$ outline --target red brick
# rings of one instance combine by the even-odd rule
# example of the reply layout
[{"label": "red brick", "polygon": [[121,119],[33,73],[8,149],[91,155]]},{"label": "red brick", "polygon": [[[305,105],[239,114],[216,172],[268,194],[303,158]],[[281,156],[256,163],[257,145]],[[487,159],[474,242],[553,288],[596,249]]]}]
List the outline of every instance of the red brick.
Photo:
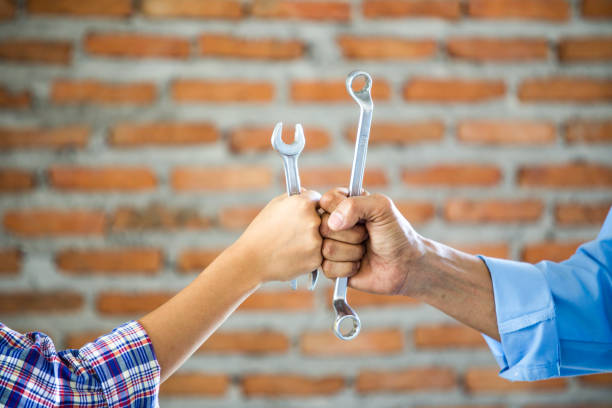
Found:
[{"label": "red brick", "polygon": [[592,120],[573,120],[566,124],[565,129],[565,139],[568,144],[581,143],[592,144],[607,143],[612,143],[612,120],[604,120],[600,121]]},{"label": "red brick", "polygon": [[204,1],[198,0],[143,0],[142,5],[142,10],[145,15],[149,17],[162,18],[175,18],[179,17],[186,18],[221,19],[230,19],[232,20],[239,19],[244,16],[243,8],[239,1],[235,0],[208,0]]},{"label": "red brick", "polygon": [[524,166],[519,170],[518,179],[519,186],[536,187],[565,188],[603,188],[612,186],[612,167],[608,166],[591,163],[567,163],[565,164],[556,164],[536,166]]},{"label": "red brick", "polygon": [[0,127],[0,150],[25,148],[29,149],[44,148],[58,149],[67,148],[83,148],[87,143],[90,130],[87,126],[77,125],[52,128],[34,128]]},{"label": "red brick", "polygon": [[522,252],[522,259],[524,262],[535,263],[545,260],[556,262],[564,261],[569,258],[575,253],[577,248],[584,242],[582,241],[575,241],[571,242],[546,242],[529,244],[525,246]]},{"label": "red brick", "polygon": [[510,251],[509,247],[507,243],[473,243],[467,244],[463,243],[461,244],[452,244],[451,246],[461,251],[469,253],[475,255],[482,255],[490,257],[506,259],[510,258]]},{"label": "red brick", "polygon": [[570,8],[568,2],[564,0],[469,0],[468,7],[468,12],[471,17],[485,19],[517,19],[536,20],[559,21],[565,21],[569,19],[570,15]]},{"label": "red brick", "polygon": [[454,324],[439,324],[437,325],[429,325],[417,326],[414,330],[414,343],[416,348],[423,349],[437,349],[460,348],[481,348],[487,346],[481,334],[477,331],[467,326]]},{"label": "red brick", "polygon": [[163,262],[163,256],[160,250],[156,249],[140,248],[124,248],[120,249],[102,249],[80,250],[71,249],[61,251],[57,254],[56,263],[61,272],[71,275],[101,274],[108,275],[135,274],[152,275],[156,274],[160,269]]},{"label": "red brick", "polygon": [[6,88],[0,85],[0,109],[22,109],[31,107],[31,95],[29,91],[13,91]]},{"label": "red brick", "polygon": [[196,209],[184,208],[171,208],[163,206],[159,204],[152,204],[147,207],[143,208],[121,207],[116,210],[112,217],[111,226],[114,231],[122,231],[163,230],[194,229],[207,229],[211,224],[211,220],[207,217],[200,215]]},{"label": "red brick", "polygon": [[0,20],[4,20],[13,18],[15,16],[16,8],[16,0],[0,0]]},{"label": "red brick", "polygon": [[219,217],[219,223],[221,227],[228,229],[243,229],[247,227],[263,208],[262,206],[242,206],[227,207],[220,210]]},{"label": "red brick", "polygon": [[174,294],[166,292],[150,292],[138,293],[116,292],[101,292],[96,301],[96,307],[99,313],[105,315],[134,315],[147,313],[160,306],[171,298]]},{"label": "red brick", "polygon": [[171,179],[173,188],[180,191],[212,191],[245,190],[262,189],[270,187],[272,182],[272,173],[268,168],[257,166],[246,167],[244,166],[237,167],[233,166],[230,167],[211,167],[207,168],[185,167],[176,167],[172,173]]},{"label": "red brick", "polygon": [[582,16],[589,19],[607,19],[612,18],[612,1],[608,0],[582,0],[581,5]]},{"label": "red brick", "polygon": [[[268,151],[272,149],[270,140],[273,130],[272,126],[248,126],[232,130],[229,136],[229,142],[230,148],[233,152],[240,153],[255,151]],[[313,127],[307,125],[303,127],[306,140],[305,151],[314,150],[320,150],[328,148],[331,143],[331,137],[327,131],[321,128]],[[295,129],[294,125],[290,124],[283,124],[283,140],[289,143],[293,141]]]},{"label": "red brick", "polygon": [[[360,308],[367,307],[407,307],[419,305],[418,301],[410,297],[398,295],[391,296],[387,295],[382,295],[364,292],[349,288],[347,292],[347,298],[351,306]],[[333,295],[333,288],[329,288],[327,297],[330,301],[330,306]]]},{"label": "red brick", "polygon": [[509,223],[534,222],[541,218],[544,208],[543,202],[537,200],[480,200],[480,201],[461,199],[450,199],[445,206],[445,217],[447,221],[454,222],[481,223]]},{"label": "red brick", "polygon": [[14,291],[6,292],[0,294],[0,313],[7,315],[21,315],[33,313],[45,313],[43,314],[74,312],[78,311],[82,308],[84,301],[82,295],[69,291],[46,292],[32,291]]},{"label": "red brick", "polygon": [[268,311],[281,312],[304,311],[312,310],[314,305],[314,296],[313,292],[298,290],[300,291],[280,292],[264,292],[260,291],[256,292],[246,299],[238,309],[240,311]]},{"label": "red brick", "polygon": [[418,17],[428,17],[454,20],[460,18],[461,14],[461,5],[459,0],[365,0],[363,4],[363,13],[366,18],[395,18]]},{"label": "red brick", "polygon": [[[445,127],[441,121],[435,120],[425,120],[427,121],[409,122],[379,122],[372,124],[371,128],[369,141],[370,145],[383,145],[387,144],[394,145],[410,145],[420,143],[435,142],[439,142],[443,139]],[[345,133],[346,139],[355,143],[356,133],[356,127],[348,127]]]},{"label": "red brick", "polygon": [[290,0],[254,0],[251,11],[254,16],[260,18],[293,19],[305,20],[328,21],[345,22],[350,20],[350,4],[346,1],[312,1]]},{"label": "red brick", "polygon": [[405,60],[426,59],[434,56],[437,49],[436,41],[432,39],[405,39],[390,37],[369,37],[345,35],[338,37],[337,41],[345,58],[350,59],[394,60]]},{"label": "red brick", "polygon": [[221,80],[213,81],[189,79],[175,80],[171,88],[172,98],[178,102],[214,102],[218,103],[241,102],[270,102],[274,99],[275,93],[275,88],[272,83],[260,81],[245,81],[237,80],[231,81]]},{"label": "red brick", "polygon": [[289,396],[298,397],[332,395],[341,392],[345,385],[345,380],[339,376],[314,377],[285,373],[280,374],[251,374],[244,376],[241,386],[244,394],[248,397],[278,397]]},{"label": "red brick", "polygon": [[16,275],[20,272],[21,268],[22,256],[21,252],[17,249],[0,249],[0,276]]},{"label": "red brick", "polygon": [[557,403],[555,404],[533,404],[523,405],[522,408],[612,408],[612,404],[606,403],[600,403],[586,402],[588,403],[562,404]]},{"label": "red brick", "polygon": [[578,38],[566,38],[561,40],[559,46],[559,56],[560,60],[565,62],[588,61],[604,61],[612,59],[612,37],[580,37]]},{"label": "red brick", "polygon": [[141,191],[150,190],[154,188],[156,184],[156,177],[150,169],[139,167],[121,167],[117,166],[111,167],[82,167],[54,166],[49,171],[50,184],[57,189],[89,192],[100,191]]},{"label": "red brick", "polygon": [[472,144],[495,145],[532,145],[549,144],[554,143],[556,136],[555,124],[548,122],[533,121],[487,120],[467,120],[459,123],[457,131],[457,137],[459,141]]},{"label": "red brick", "polygon": [[70,0],[27,0],[27,11],[32,14],[62,14],[78,16],[93,16],[116,17],[125,17],[131,14],[132,10],[132,2],[129,0],[102,0],[92,1]]},{"label": "red brick", "polygon": [[347,342],[343,340],[339,340],[330,330],[319,332],[307,332],[302,335],[300,341],[300,346],[302,354],[309,356],[325,356],[329,357],[340,356],[388,355],[389,354],[396,354],[402,351],[404,347],[404,338],[402,332],[396,329],[363,331],[354,340]]},{"label": "red brick", "polygon": [[111,330],[106,331],[98,330],[94,330],[92,331],[88,331],[72,333],[67,334],[64,340],[64,347],[68,349],[79,349],[88,343],[92,342],[102,335],[106,334],[111,332]]},{"label": "red brick", "polygon": [[418,101],[423,102],[450,103],[474,103],[488,101],[501,98],[505,95],[506,87],[503,81],[499,80],[454,79],[421,78],[417,77],[410,80],[403,88],[403,96],[406,101],[414,102]]},{"label": "red brick", "polygon": [[612,205],[612,202],[607,202],[605,203],[568,203],[558,204],[555,208],[555,218],[558,225],[586,225],[590,224],[597,225],[602,225]]},{"label": "red brick", "polygon": [[280,60],[288,60],[300,58],[304,54],[305,46],[301,41],[295,40],[284,40],[268,38],[257,38],[255,39],[216,34],[205,34],[200,36],[198,46],[201,55],[209,57],[219,57],[245,59]]},{"label": "red brick", "polygon": [[547,39],[527,38],[483,38],[471,37],[469,38],[452,38],[447,41],[447,50],[450,56],[461,59],[476,61],[514,61],[547,60],[549,52]]},{"label": "red brick", "polygon": [[213,123],[205,122],[148,122],[146,123],[122,123],[114,126],[110,134],[109,142],[112,146],[119,147],[140,147],[150,145],[154,145],[167,147],[172,146],[180,146],[210,143],[215,142],[219,140],[219,132]]},{"label": "red brick", "polygon": [[495,166],[487,165],[457,164],[440,164],[434,166],[418,169],[405,169],[402,174],[402,178],[405,184],[427,186],[433,185],[454,186],[492,186],[498,184],[501,180],[501,170]]},{"label": "red brick", "polygon": [[585,386],[592,387],[600,387],[610,389],[612,386],[612,373],[603,373],[601,374],[597,374],[584,376],[579,378],[580,383]]},{"label": "red brick", "polygon": [[52,102],[60,104],[92,104],[111,105],[120,104],[143,105],[149,104],[153,102],[156,96],[155,84],[148,82],[118,83],[111,83],[94,80],[57,80],[52,84],[50,98]]},{"label": "red brick", "polygon": [[423,223],[429,221],[434,218],[435,214],[435,208],[434,204],[430,202],[420,201],[396,201],[395,204],[397,208],[406,219],[412,224],[418,224]]},{"label": "red brick", "polygon": [[418,367],[404,370],[392,371],[381,371],[365,370],[360,372],[356,379],[356,389],[358,393],[365,394],[383,392],[413,392],[433,390],[452,390],[456,385],[456,375],[452,369],[441,367]]},{"label": "red brick", "polygon": [[3,168],[5,169],[0,169],[0,192],[4,193],[13,192],[20,192],[32,189],[35,183],[33,174],[28,171],[16,169]]},{"label": "red brick", "polygon": [[[350,179],[350,168],[336,167],[319,167],[313,168],[305,168],[300,170],[300,177],[302,185],[307,188],[322,187],[329,187],[348,186]],[[363,189],[385,187],[388,183],[388,179],[384,170],[375,168],[366,168],[364,178]]]},{"label": "red brick", "polygon": [[53,41],[34,39],[15,39],[3,40],[0,44],[0,59],[9,61],[18,62],[42,64],[52,64],[67,65],[70,63],[72,55],[72,47],[69,42],[61,41]]},{"label": "red brick", "polygon": [[588,78],[566,77],[547,78],[529,79],[524,81],[519,85],[518,94],[519,99],[524,102],[556,102],[561,103],[574,102],[579,103],[608,102],[612,100],[612,80]]},{"label": "red brick", "polygon": [[[302,103],[327,103],[354,102],[347,91],[345,81],[329,80],[296,80],[291,83],[290,93],[292,101]],[[383,80],[374,78],[371,91],[374,102],[382,100],[387,102],[391,96],[391,89],[389,84]],[[358,79],[354,83],[356,88],[363,86]]]},{"label": "red brick", "polygon": [[222,249],[190,249],[182,252],[179,257],[177,264],[179,271],[184,273],[193,272],[199,272],[205,269],[208,265],[214,261],[222,251]]},{"label": "red brick", "polygon": [[180,37],[139,33],[91,33],[85,38],[84,45],[85,51],[93,55],[105,56],[118,58],[161,58],[184,59],[188,58],[190,54],[190,44],[188,39]]},{"label": "red brick", "polygon": [[194,396],[219,397],[226,394],[230,384],[230,377],[224,374],[207,374],[191,372],[179,372],[173,374],[160,385],[160,396],[179,396],[177,397]]},{"label": "red brick", "polygon": [[5,229],[13,234],[31,237],[50,236],[81,235],[103,235],[105,227],[105,216],[102,211],[74,209],[33,209],[29,210],[14,210],[5,212],[3,222]]},{"label": "red brick", "polygon": [[279,332],[267,330],[261,331],[220,331],[216,332],[198,349],[197,353],[222,354],[241,354],[256,355],[285,353],[289,351],[290,345],[289,338],[284,334]]},{"label": "red brick", "polygon": [[466,372],[465,379],[465,386],[467,391],[471,393],[497,393],[534,392],[544,392],[553,393],[566,388],[566,380],[558,378],[540,381],[528,382],[512,382],[498,376],[499,368],[471,368]]}]

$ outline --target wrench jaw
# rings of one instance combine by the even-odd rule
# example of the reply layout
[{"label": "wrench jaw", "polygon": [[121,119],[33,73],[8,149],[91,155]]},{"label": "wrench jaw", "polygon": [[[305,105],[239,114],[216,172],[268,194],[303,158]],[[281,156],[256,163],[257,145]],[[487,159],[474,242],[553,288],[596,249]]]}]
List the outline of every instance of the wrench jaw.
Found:
[{"label": "wrench jaw", "polygon": [[[333,304],[336,314],[336,318],[334,322],[333,329],[334,333],[339,339],[348,341],[353,339],[360,333],[361,325],[361,321],[357,315],[344,299],[334,299]],[[348,331],[344,328],[349,321],[351,325]]]},{"label": "wrench jaw", "polygon": [[294,141],[290,144],[285,143],[282,138],[282,132],[283,126],[282,122],[278,122],[275,127],[271,139],[271,143],[274,149],[282,155],[285,156],[298,156],[303,150],[305,146],[305,138],[302,126],[301,124],[296,124],[294,137]]}]

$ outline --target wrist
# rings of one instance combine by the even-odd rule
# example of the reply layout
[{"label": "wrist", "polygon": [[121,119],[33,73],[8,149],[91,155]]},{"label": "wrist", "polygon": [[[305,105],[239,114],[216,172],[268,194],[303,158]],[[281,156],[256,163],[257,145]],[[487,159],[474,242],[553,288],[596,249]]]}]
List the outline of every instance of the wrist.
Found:
[{"label": "wrist", "polygon": [[261,286],[264,282],[261,264],[258,260],[256,252],[252,250],[248,247],[237,241],[223,251],[207,269],[213,268],[228,276],[235,278],[237,283],[241,284],[245,290],[254,290]]}]

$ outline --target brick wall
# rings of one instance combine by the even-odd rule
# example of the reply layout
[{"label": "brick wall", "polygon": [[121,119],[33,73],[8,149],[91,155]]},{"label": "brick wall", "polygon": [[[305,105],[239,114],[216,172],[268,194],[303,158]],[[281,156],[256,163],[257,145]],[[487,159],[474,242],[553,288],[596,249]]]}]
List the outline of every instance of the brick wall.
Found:
[{"label": "brick wall", "polygon": [[[136,318],[167,299],[235,238],[266,201],[284,191],[280,160],[268,144],[274,122],[304,123],[308,146],[300,162],[303,185],[321,190],[347,184],[358,108],[347,96],[342,82],[349,71],[362,67],[374,76],[375,111],[365,183],[370,190],[388,193],[422,234],[473,252],[534,262],[544,258],[563,260],[581,242],[594,237],[612,201],[612,0],[386,0],[326,1],[270,0],[97,0],[0,0],[0,318],[15,329],[47,331],[60,346],[76,347],[129,318]],[[163,406],[406,407],[425,406],[530,407],[611,406],[611,375],[512,384],[497,377],[493,361],[477,333],[410,299],[350,293],[350,301],[363,318],[364,331],[355,341],[340,343],[331,334],[330,286],[326,281],[313,293],[288,291],[288,285],[272,284],[253,295],[177,374],[162,386]]]}]

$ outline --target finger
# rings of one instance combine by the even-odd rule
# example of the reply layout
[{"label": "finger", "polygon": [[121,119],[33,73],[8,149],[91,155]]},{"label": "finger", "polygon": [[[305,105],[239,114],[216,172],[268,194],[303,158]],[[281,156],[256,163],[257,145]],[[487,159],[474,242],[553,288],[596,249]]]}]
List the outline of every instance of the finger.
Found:
[{"label": "finger", "polygon": [[324,239],[322,245],[322,254],[324,258],[331,261],[346,262],[360,261],[365,253],[365,249],[363,245],[357,244],[350,244],[330,239]]},{"label": "finger", "polygon": [[346,277],[350,277],[356,274],[359,270],[360,262],[337,262],[328,260],[324,260],[321,267],[325,276],[331,279]]},{"label": "finger", "polygon": [[369,221],[373,221],[382,214],[392,211],[394,205],[389,198],[380,194],[374,194],[375,195],[353,197],[349,197],[339,203],[336,208],[331,214],[327,221],[328,226],[331,230],[338,231],[350,229],[362,220]]},{"label": "finger", "polygon": [[317,205],[317,208],[319,208],[319,203],[321,198],[321,194],[318,192],[314,190],[310,190],[303,188],[301,190],[301,196],[306,198],[310,201],[314,201]]},{"label": "finger", "polygon": [[322,218],[320,228],[320,234],[325,238],[329,238],[338,241],[344,242],[352,244],[359,244],[364,242],[368,238],[368,234],[365,226],[358,224],[354,227],[350,229],[342,231],[334,231],[330,229],[327,223],[329,218],[330,214],[326,213],[322,215]]},{"label": "finger", "polygon": [[337,188],[327,192],[322,196],[320,200],[320,204],[321,208],[325,210],[326,212],[331,213],[335,210],[339,203],[346,199],[348,195],[348,190],[345,188]]}]

